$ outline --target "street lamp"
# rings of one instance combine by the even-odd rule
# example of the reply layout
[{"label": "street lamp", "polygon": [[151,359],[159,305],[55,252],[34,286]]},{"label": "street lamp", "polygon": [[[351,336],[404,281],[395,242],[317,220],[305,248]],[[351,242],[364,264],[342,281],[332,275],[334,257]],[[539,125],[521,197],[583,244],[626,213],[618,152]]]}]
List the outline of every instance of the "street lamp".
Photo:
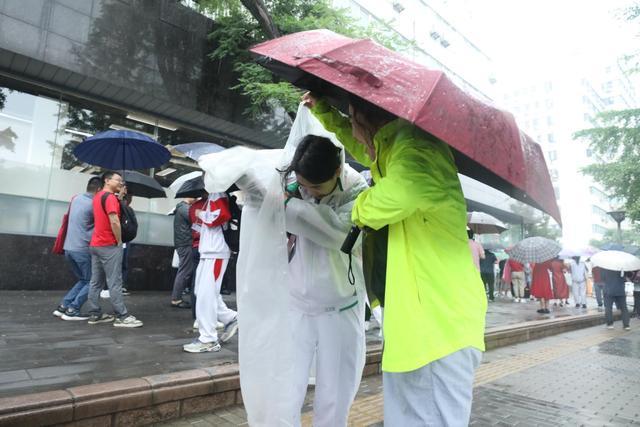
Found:
[{"label": "street lamp", "polygon": [[618,240],[618,241],[621,245],[622,241],[621,226],[621,222],[625,220],[626,211],[611,211],[606,213],[611,216],[617,224]]}]

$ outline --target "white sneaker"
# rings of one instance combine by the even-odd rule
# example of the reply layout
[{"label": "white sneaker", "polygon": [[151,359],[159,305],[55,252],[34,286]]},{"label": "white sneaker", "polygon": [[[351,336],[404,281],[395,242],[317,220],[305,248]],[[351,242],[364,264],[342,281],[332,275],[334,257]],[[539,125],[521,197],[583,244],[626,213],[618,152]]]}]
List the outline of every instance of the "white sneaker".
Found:
[{"label": "white sneaker", "polygon": [[226,325],[225,324],[224,329],[222,335],[221,333],[220,340],[222,343],[226,343],[228,341],[235,335],[238,330],[238,321],[237,317],[230,322]]},{"label": "white sneaker", "polygon": [[528,301],[524,298],[519,301],[522,303],[527,303]]},{"label": "white sneaker", "polygon": [[114,322],[114,327],[136,328],[139,327],[143,326],[143,322],[137,319],[133,316],[129,315],[123,319],[117,318]]},{"label": "white sneaker", "polygon": [[520,303],[521,300],[519,300],[521,299],[516,297],[514,300],[516,303]]},{"label": "white sneaker", "polygon": [[183,345],[183,349],[185,352],[194,353],[213,352],[217,352],[221,350],[221,346],[218,341],[207,343],[202,343],[199,339],[195,339],[194,341],[188,344]]},{"label": "white sneaker", "polygon": [[109,290],[101,290],[100,293],[100,297],[104,299],[106,299],[110,298],[110,294]]}]

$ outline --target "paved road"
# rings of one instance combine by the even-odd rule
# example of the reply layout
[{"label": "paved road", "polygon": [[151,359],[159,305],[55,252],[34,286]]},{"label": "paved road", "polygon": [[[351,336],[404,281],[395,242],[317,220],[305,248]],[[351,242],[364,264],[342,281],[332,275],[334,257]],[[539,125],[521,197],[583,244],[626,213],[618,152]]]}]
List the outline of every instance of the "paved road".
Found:
[{"label": "paved road", "polygon": [[[62,296],[63,292],[19,291],[0,291],[0,362],[0,397],[57,389],[74,386],[204,367],[237,361],[237,339],[232,339],[219,353],[190,354],[182,352],[181,345],[194,339],[190,311],[168,307],[170,295],[160,292],[139,292],[125,298],[130,312],[145,322],[144,328],[129,330],[102,324],[91,326],[83,322],[64,322],[50,315]],[[487,328],[553,317],[561,317],[584,312],[573,308],[555,308],[551,316],[542,316],[535,313],[536,303],[518,304],[506,299],[490,304],[487,316]],[[368,333],[368,343],[379,343],[378,329]],[[229,306],[235,307],[235,297],[226,297]],[[103,299],[103,306],[106,310],[110,306]]]},{"label": "paved road", "polygon": [[[486,352],[476,375],[472,413],[470,426],[601,426],[640,425],[640,321],[632,319],[632,332],[623,332],[621,323],[616,321],[616,330],[611,330],[598,326]],[[382,426],[383,413],[380,375],[364,379],[350,414],[350,426]],[[197,415],[162,424],[166,427],[214,427],[246,425],[246,415],[241,405],[205,414]],[[303,426],[311,426],[310,402],[313,394],[309,392],[304,410]]]}]

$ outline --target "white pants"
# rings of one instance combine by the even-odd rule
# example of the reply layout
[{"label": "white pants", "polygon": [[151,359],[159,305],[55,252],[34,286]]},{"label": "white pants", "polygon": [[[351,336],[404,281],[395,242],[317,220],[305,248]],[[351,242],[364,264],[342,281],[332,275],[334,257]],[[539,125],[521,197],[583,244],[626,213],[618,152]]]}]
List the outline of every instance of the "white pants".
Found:
[{"label": "white pants", "polygon": [[207,259],[201,258],[196,271],[195,289],[196,301],[196,316],[200,335],[199,340],[204,343],[214,342],[218,340],[216,325],[218,320],[226,325],[236,317],[237,313],[226,306],[220,294],[221,283],[228,263],[228,259]]},{"label": "white pants", "polygon": [[384,416],[384,427],[413,427],[432,426],[463,427],[468,425],[471,411],[474,373],[482,358],[482,353],[475,348],[467,347],[428,364],[416,370],[408,372],[383,372]]},{"label": "white pants", "polygon": [[575,304],[580,304],[582,305],[586,304],[586,281],[578,282],[574,281],[572,284],[572,291]]},{"label": "white pants", "polygon": [[307,390],[312,359],[316,356],[316,373],[313,422],[313,427],[339,427],[346,426],[350,408],[359,387],[365,360],[364,305],[361,301],[355,307],[339,312],[324,313],[319,315],[309,315],[295,310],[291,312],[292,331],[294,347],[293,362],[293,400],[292,405],[294,425],[300,426],[301,411]]}]

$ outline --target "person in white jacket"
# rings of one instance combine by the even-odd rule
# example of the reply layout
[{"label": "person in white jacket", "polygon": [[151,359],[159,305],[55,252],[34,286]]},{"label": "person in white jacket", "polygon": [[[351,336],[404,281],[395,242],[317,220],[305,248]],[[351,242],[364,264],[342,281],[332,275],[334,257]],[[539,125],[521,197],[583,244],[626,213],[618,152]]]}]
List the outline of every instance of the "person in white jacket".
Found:
[{"label": "person in white jacket", "polygon": [[346,426],[349,410],[358,389],[365,359],[364,308],[365,295],[361,261],[356,258],[350,260],[356,283],[351,284],[348,278],[350,258],[339,250],[351,226],[350,216],[353,203],[360,192],[367,188],[365,179],[344,162],[344,152],[328,138],[308,134],[298,145],[290,165],[282,172],[285,182],[285,223],[289,238],[289,266],[291,278],[290,301],[292,340],[295,344],[293,358],[293,400],[292,405],[294,425],[300,425],[300,412],[305,399],[312,360],[316,359],[316,375],[313,426]]}]

